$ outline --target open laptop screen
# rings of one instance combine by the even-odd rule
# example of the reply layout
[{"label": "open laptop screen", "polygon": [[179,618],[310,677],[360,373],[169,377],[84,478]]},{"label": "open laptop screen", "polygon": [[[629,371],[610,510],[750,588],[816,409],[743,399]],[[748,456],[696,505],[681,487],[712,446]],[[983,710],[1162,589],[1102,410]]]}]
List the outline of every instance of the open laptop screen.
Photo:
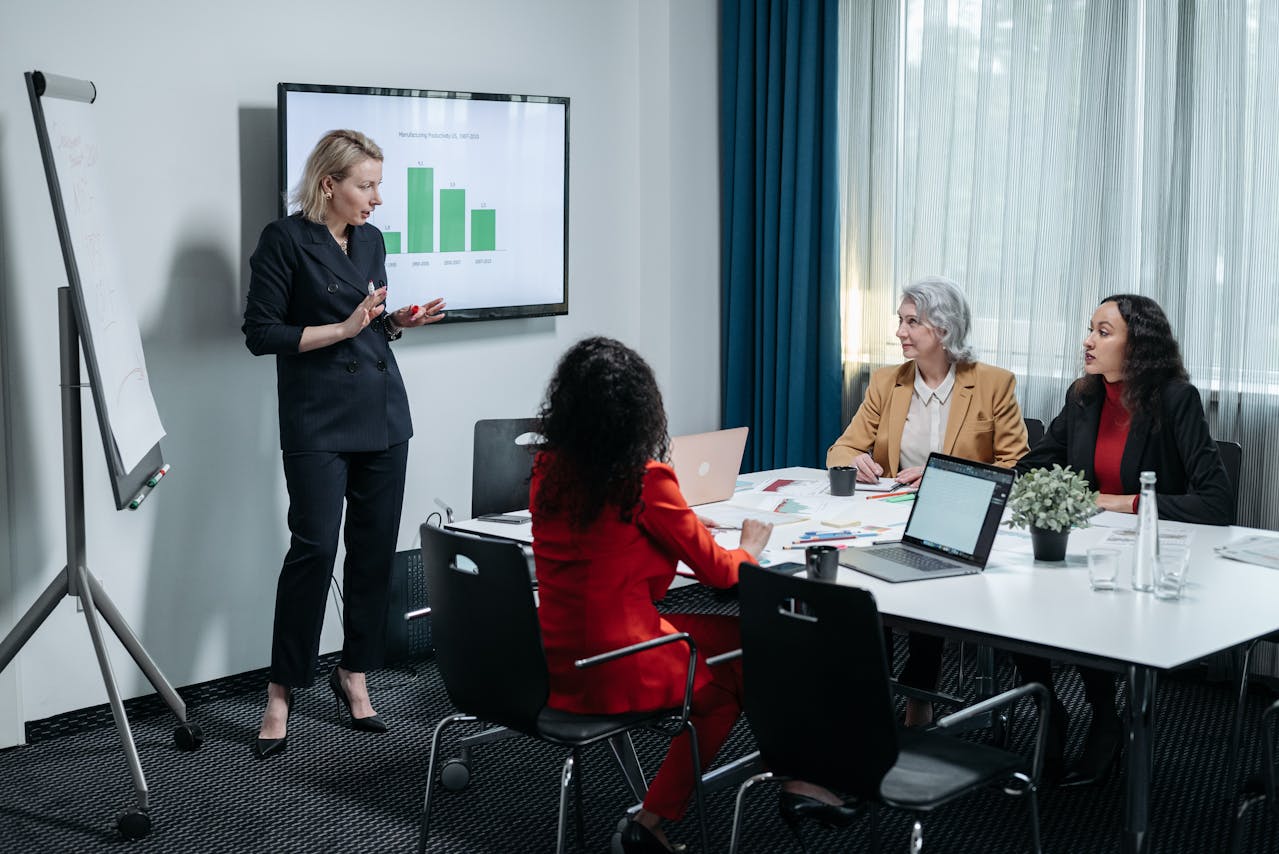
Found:
[{"label": "open laptop screen", "polygon": [[984,563],[1015,475],[1009,470],[932,453],[928,461],[902,541],[931,548],[960,559]]}]

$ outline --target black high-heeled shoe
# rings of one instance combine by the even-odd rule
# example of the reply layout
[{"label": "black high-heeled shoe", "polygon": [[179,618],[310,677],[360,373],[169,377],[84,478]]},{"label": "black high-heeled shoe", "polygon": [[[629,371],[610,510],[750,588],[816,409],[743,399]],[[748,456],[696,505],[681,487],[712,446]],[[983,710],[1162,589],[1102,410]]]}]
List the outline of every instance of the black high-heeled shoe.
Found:
[{"label": "black high-heeled shoe", "polygon": [[[285,736],[275,739],[256,737],[253,751],[258,759],[266,759],[273,755],[283,753],[287,747],[287,731]],[[286,728],[288,718],[291,714],[293,703],[293,696],[290,688],[286,698],[287,709],[286,720]]]},{"label": "black high-heeled shoe", "polygon": [[354,718],[349,697],[341,685],[338,668],[334,667],[329,676],[329,685],[340,707],[344,707],[350,720],[351,728],[360,731],[375,733],[385,733],[388,729],[386,723],[377,715],[360,718]]},{"label": "black high-heeled shoe", "polygon": [[848,826],[857,818],[861,811],[859,807],[846,804],[830,804],[809,796],[785,790],[779,793],[778,810],[784,822],[793,827],[802,820],[812,820],[831,828],[839,828]]},{"label": "black high-heeled shoe", "polygon": [[625,825],[620,834],[621,847],[625,854],[673,854],[684,854],[687,850],[687,846],[683,844],[673,844],[669,847],[663,843],[650,829],[631,818]]},{"label": "black high-heeled shoe", "polygon": [[1095,717],[1088,732],[1083,752],[1077,762],[1072,765],[1060,782],[1060,787],[1076,787],[1097,785],[1105,781],[1117,765],[1123,743],[1123,729],[1121,723],[1115,715]]}]

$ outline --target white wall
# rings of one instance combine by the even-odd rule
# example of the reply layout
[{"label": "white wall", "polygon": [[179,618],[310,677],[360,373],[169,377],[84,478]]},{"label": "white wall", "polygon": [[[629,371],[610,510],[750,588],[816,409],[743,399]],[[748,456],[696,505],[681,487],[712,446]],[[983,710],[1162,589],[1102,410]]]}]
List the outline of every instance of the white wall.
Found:
[{"label": "white wall", "polygon": [[[284,4],[233,0],[196,7],[166,2],[91,3],[50,0],[8,11],[0,37],[0,305],[3,309],[4,469],[9,495],[6,565],[0,565],[0,632],[6,631],[64,563],[55,291],[65,280],[22,74],[34,68],[95,81],[101,94],[95,108],[121,259],[140,323],[173,473],[139,513],[115,513],[91,406],[85,410],[88,563],[169,678],[179,686],[266,666],[275,576],[287,542],[272,360],[251,358],[238,332],[250,254],[261,226],[275,215],[275,84],[284,81],[553,94],[571,97],[569,316],[423,329],[396,344],[416,422],[399,547],[410,548],[437,495],[464,513],[470,504],[471,427],[478,418],[532,415],[556,357],[586,334],[612,334],[639,348],[658,369],[675,433],[715,428],[718,423],[718,190],[716,2],[557,0],[392,0],[367,9],[327,1]],[[19,723],[106,701],[81,614],[64,602],[0,679],[0,746],[13,743]],[[127,697],[151,690],[115,645],[115,669]],[[322,647],[334,650],[341,641],[331,612]]]}]

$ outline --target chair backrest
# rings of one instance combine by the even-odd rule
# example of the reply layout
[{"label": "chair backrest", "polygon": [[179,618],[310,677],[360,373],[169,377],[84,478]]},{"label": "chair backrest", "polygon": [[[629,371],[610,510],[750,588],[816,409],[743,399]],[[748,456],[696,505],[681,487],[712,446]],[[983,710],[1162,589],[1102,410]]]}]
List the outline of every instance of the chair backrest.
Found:
[{"label": "chair backrest", "polygon": [[1222,461],[1227,473],[1233,493],[1237,513],[1239,494],[1242,459],[1242,449],[1240,443],[1222,440],[1216,440]]},{"label": "chair backrest", "polygon": [[452,704],[461,712],[526,733],[533,733],[536,720],[548,697],[549,683],[531,577],[532,556],[522,544],[455,532],[424,524],[421,528],[422,555],[431,615],[433,643],[440,672]]},{"label": "chair backrest", "polygon": [[1045,426],[1042,420],[1031,418],[1023,418],[1027,432],[1027,438],[1028,446],[1033,449],[1045,433]]},{"label": "chair backrest", "polygon": [[539,439],[530,444],[524,437],[530,434],[536,435],[539,425],[538,419],[531,418],[493,419],[476,421],[474,428],[471,517],[526,509],[529,505],[529,483],[533,458]]},{"label": "chair backrest", "polygon": [[878,797],[881,780],[898,756],[897,725],[881,624],[873,596],[867,590],[778,574],[747,564],[741,567],[739,591],[741,621],[744,711],[766,764],[773,772],[873,799]]}]

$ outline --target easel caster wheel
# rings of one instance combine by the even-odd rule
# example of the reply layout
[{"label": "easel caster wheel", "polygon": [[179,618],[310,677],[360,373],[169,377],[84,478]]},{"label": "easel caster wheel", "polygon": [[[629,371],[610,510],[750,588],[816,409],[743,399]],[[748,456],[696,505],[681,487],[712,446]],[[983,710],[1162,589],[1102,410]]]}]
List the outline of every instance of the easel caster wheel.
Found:
[{"label": "easel caster wheel", "polygon": [[201,729],[198,725],[191,723],[183,723],[174,730],[174,743],[182,751],[193,751],[199,748],[204,742],[204,737]]},{"label": "easel caster wheel", "polygon": [[117,829],[125,839],[138,839],[148,834],[152,826],[152,820],[146,811],[132,806],[117,816]]},{"label": "easel caster wheel", "polygon": [[454,758],[445,763],[441,770],[440,782],[447,791],[460,791],[467,786],[471,775],[469,765],[465,760]]}]

